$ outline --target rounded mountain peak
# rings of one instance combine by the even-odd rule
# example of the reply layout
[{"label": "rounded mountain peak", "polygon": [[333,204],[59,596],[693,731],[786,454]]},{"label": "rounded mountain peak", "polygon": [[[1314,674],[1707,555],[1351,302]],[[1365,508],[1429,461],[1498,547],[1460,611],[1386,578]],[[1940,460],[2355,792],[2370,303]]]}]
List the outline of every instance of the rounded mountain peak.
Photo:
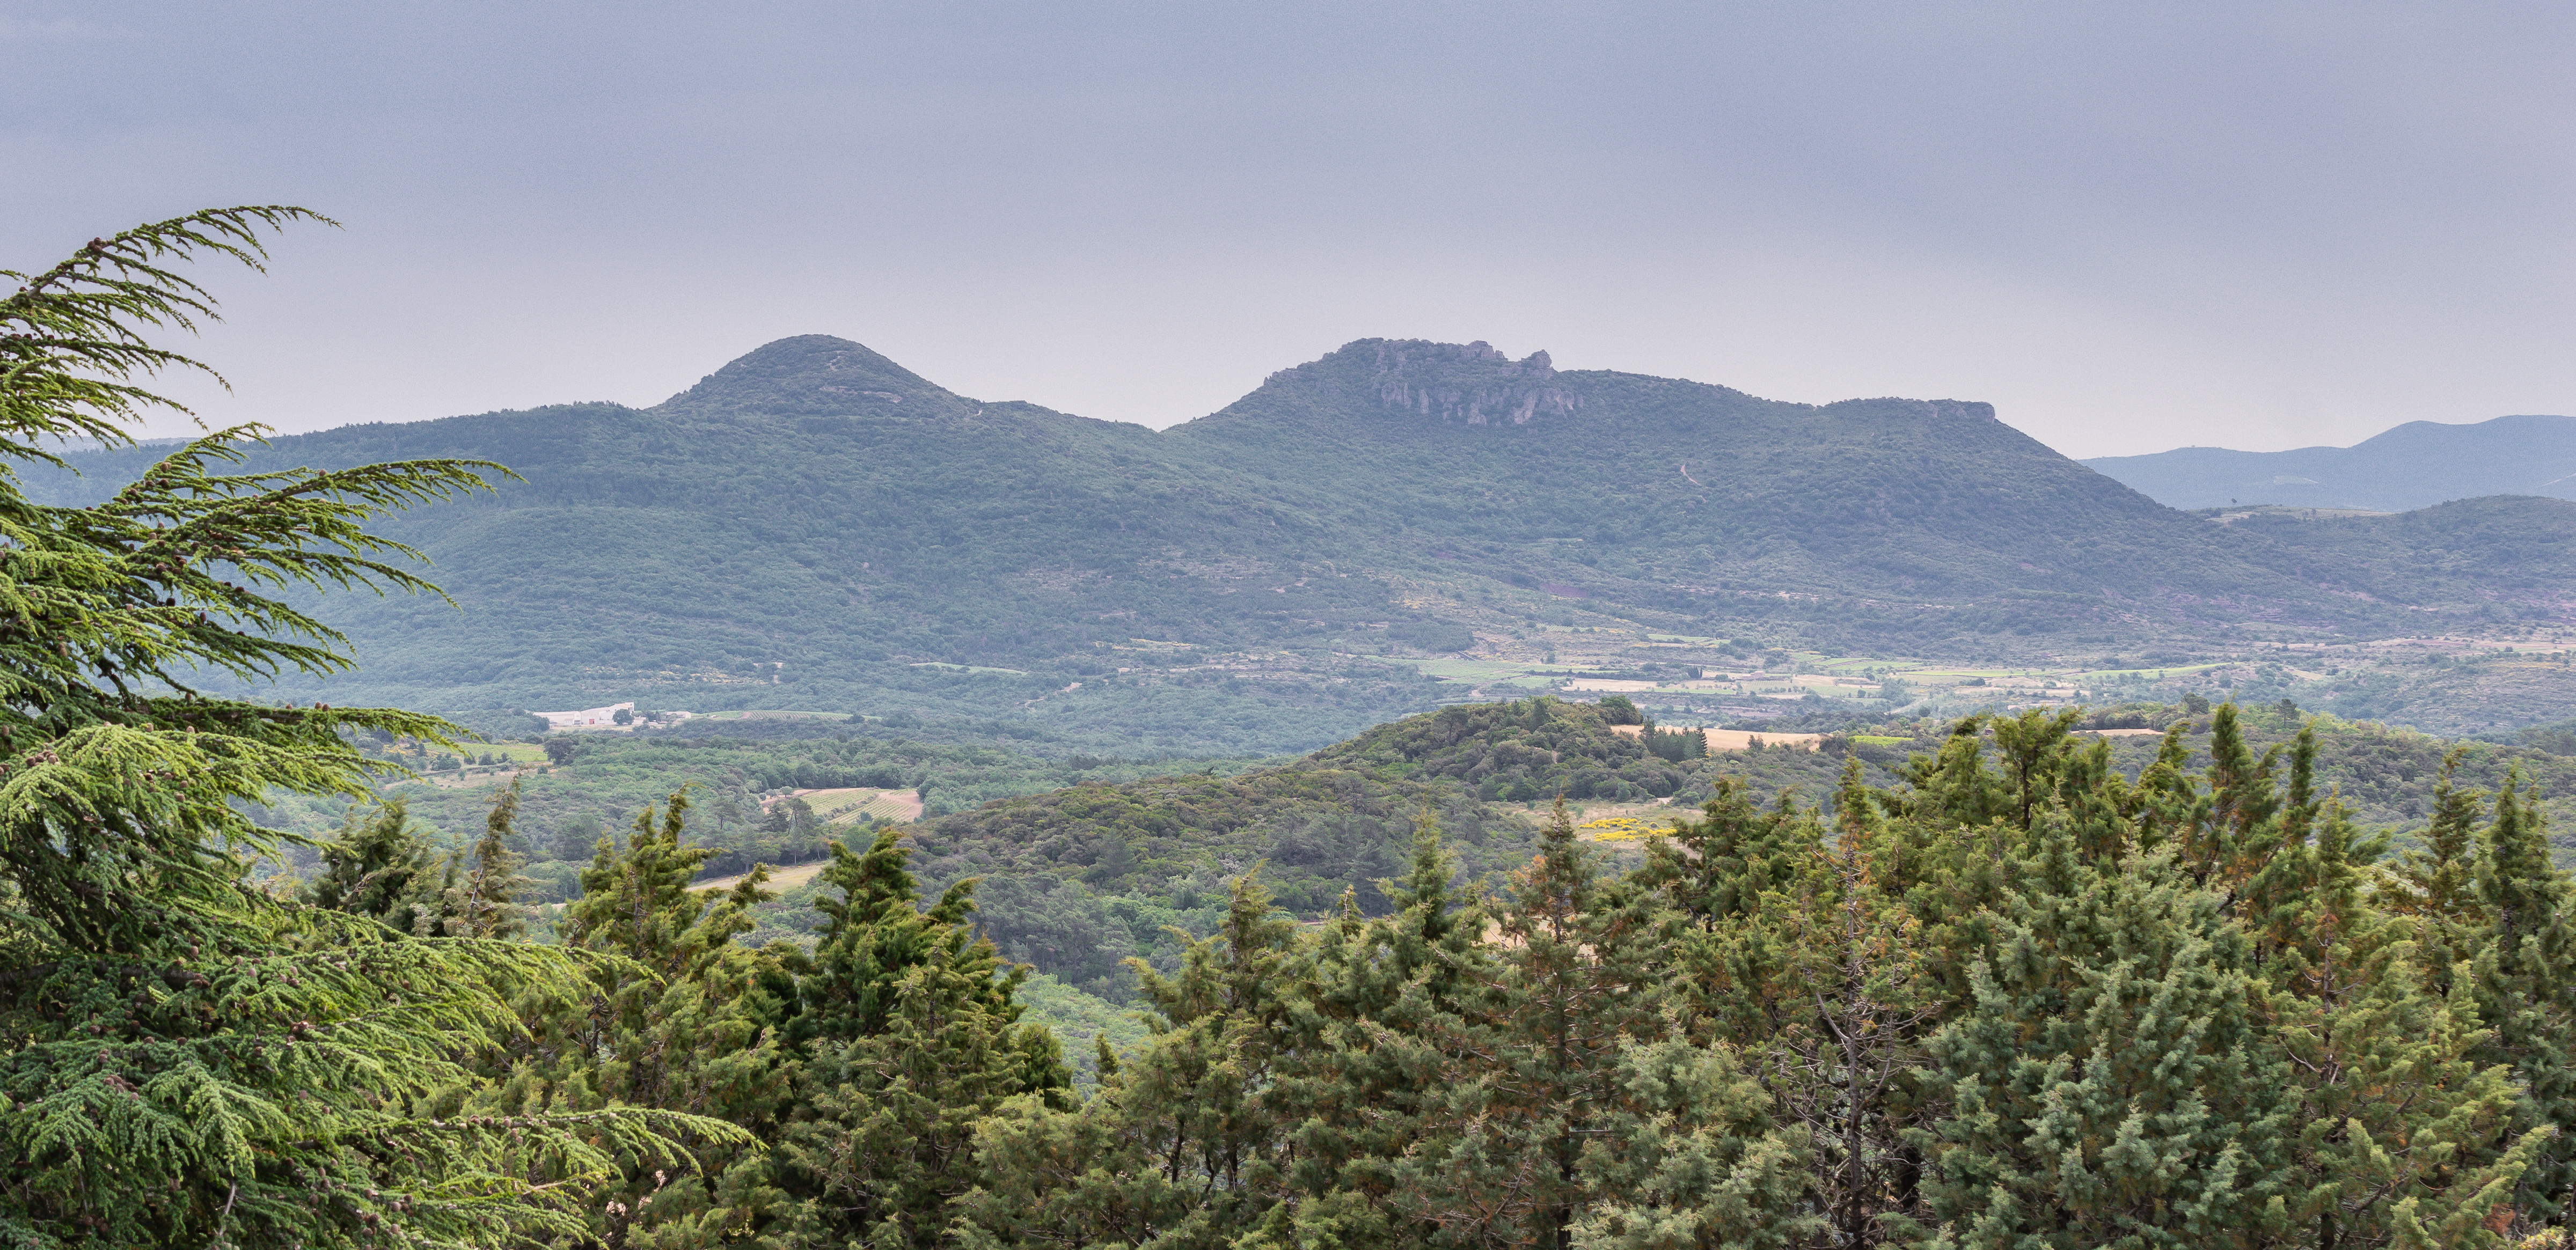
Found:
[{"label": "rounded mountain peak", "polygon": [[913,409],[956,402],[953,395],[863,345],[828,334],[793,336],[768,343],[732,361],[659,406],[664,411],[712,415],[737,413],[792,416],[841,415],[872,412],[902,413]]}]

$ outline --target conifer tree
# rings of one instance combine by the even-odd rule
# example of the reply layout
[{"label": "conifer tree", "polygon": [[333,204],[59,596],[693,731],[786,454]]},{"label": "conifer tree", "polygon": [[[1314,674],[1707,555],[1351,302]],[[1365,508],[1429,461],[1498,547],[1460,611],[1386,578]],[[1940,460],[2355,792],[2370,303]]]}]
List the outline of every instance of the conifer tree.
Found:
[{"label": "conifer tree", "polygon": [[1915,795],[1918,817],[1946,828],[1974,828],[2002,818],[2015,806],[2007,784],[1987,767],[1983,738],[1988,717],[1972,716],[1955,723],[1935,756],[1915,756],[1905,768],[1905,778]]},{"label": "conifer tree", "polygon": [[2510,775],[2497,800],[2493,819],[2479,845],[2474,890],[2489,923],[2473,963],[2473,983],[2480,1014],[2493,1030],[2491,1039],[2474,1053],[2482,1062],[2509,1064],[2522,1093],[2521,1122],[2549,1133],[2518,1185],[2513,1203],[2524,1225],[2563,1226],[2576,1222],[2576,916],[2570,916],[2571,881],[2552,864],[2545,820],[2536,793],[2523,787],[2518,771]]},{"label": "conifer tree", "polygon": [[1004,965],[991,943],[969,929],[972,881],[960,881],[924,914],[899,833],[887,828],[862,855],[833,842],[833,861],[819,879],[843,894],[816,900],[828,919],[798,985],[802,1011],[794,1031],[805,1054],[794,1121],[786,1128],[786,1185],[805,1202],[805,1220],[828,1241],[884,1248],[933,1246],[950,1222],[949,1202],[972,1189],[978,1175],[973,1150],[977,1125],[1009,1098],[1028,1093],[1049,1109],[1065,1107],[1071,1078],[1052,1033],[1022,1023],[1015,996],[1029,969]]},{"label": "conifer tree", "polygon": [[905,969],[934,959],[961,957],[972,944],[961,927],[972,912],[972,881],[953,884],[926,913],[918,907],[919,885],[908,869],[909,852],[893,830],[881,831],[863,854],[833,843],[831,861],[817,879],[841,895],[818,894],[813,906],[826,917],[813,954],[813,965],[799,980],[801,1010],[792,1035],[797,1042],[840,1041],[883,1033],[892,1014],[895,987]]},{"label": "conifer tree", "polygon": [[1802,1189],[1803,1142],[1770,1126],[1768,1098],[1736,1069],[1726,1050],[1693,1046],[1673,1033],[1658,956],[1678,925],[1652,892],[1633,882],[1605,882],[1560,799],[1535,858],[1492,909],[1495,949],[1460,1012],[1425,1029],[1447,1064],[1437,1095],[1423,1115],[1423,1141],[1395,1169],[1407,1216],[1438,1227],[1442,1244],[1541,1246],[1569,1250],[1578,1234],[1612,1244],[1788,1245],[1809,1226],[1794,1210]]},{"label": "conifer tree", "polygon": [[529,883],[515,874],[516,857],[506,846],[519,800],[516,780],[497,796],[484,836],[469,850],[439,855],[429,837],[429,830],[410,817],[405,800],[397,796],[371,808],[353,805],[337,835],[319,847],[323,870],[301,888],[301,898],[315,906],[372,917],[399,931],[418,935],[513,939],[526,934],[527,910],[514,901]]},{"label": "conifer tree", "polygon": [[1970,1004],[1929,1038],[1928,1086],[1947,1105],[1938,1119],[1915,1135],[1930,1167],[1923,1184],[1927,1220],[1890,1216],[1890,1227],[1928,1244],[1964,1247],[2133,1245],[2173,1247],[2264,1244],[2284,1231],[2292,1193],[2286,1062],[2250,1010],[2258,986],[2247,969],[2246,937],[2220,913],[2220,902],[2163,853],[2100,864],[2084,862],[2060,812],[2041,808],[2029,834],[2004,847],[2007,886],[1993,942],[1969,960]]},{"label": "conifer tree", "polygon": [[2206,798],[2200,793],[2197,781],[2187,770],[2191,751],[2185,737],[2188,722],[2172,725],[2160,741],[2158,753],[2133,784],[2120,794],[2123,815],[2134,823],[2133,848],[2141,852],[2151,852],[2177,844],[2200,817]]},{"label": "conifer tree", "polygon": [[471,868],[444,892],[441,902],[442,930],[450,935],[479,938],[510,939],[526,936],[531,910],[520,901],[532,883],[515,872],[520,860],[509,844],[516,837],[514,825],[521,797],[521,780],[515,776],[495,797],[484,834],[471,850]]},{"label": "conifer tree", "polygon": [[1275,1076],[1290,1004],[1299,996],[1294,925],[1278,917],[1256,877],[1248,874],[1232,883],[1226,920],[1217,935],[1189,943],[1178,975],[1167,978],[1132,960],[1158,1030],[1148,1045],[1103,1072],[1100,1090],[1077,1108],[1065,1111],[1034,1095],[1013,1099],[982,1125],[977,1144],[982,1177],[956,1204],[959,1244],[976,1249],[1023,1245],[1222,1246],[1253,1236],[1288,1237],[1288,1128],[1263,1095]]},{"label": "conifer tree", "polygon": [[2383,892],[2378,901],[2388,910],[2419,918],[2419,942],[2425,947],[2427,967],[2437,989],[2448,990],[2455,966],[2473,959],[2477,931],[2485,925],[2476,888],[2478,861],[2477,826],[2483,804],[2479,792],[2458,788],[2454,776],[2464,751],[2456,748],[2445,755],[2433,798],[2433,814],[2419,849],[2405,851],[2393,870],[2394,888]]},{"label": "conifer tree", "polygon": [[[2316,738],[2313,725],[2302,728],[2292,748],[2288,795],[2278,807],[2275,851],[2244,885],[2240,917],[2255,940],[2257,961],[2269,963],[2316,937],[2314,899],[2360,882],[2362,870],[2385,852],[2382,841],[2359,842],[2348,827],[2333,824],[2343,818],[2338,802],[2315,793]],[[2367,907],[2367,898],[2355,895],[2351,903]]]},{"label": "conifer tree", "polygon": [[2013,823],[2026,831],[2042,807],[2058,797],[2058,788],[2066,773],[2065,764],[2073,746],[2068,732],[2082,715],[2079,709],[2068,708],[2053,714],[2031,708],[2018,717],[1995,717],[1990,721],[1995,753],[2003,766],[2002,800]]},{"label": "conifer tree", "polygon": [[323,868],[302,890],[303,899],[317,907],[375,918],[399,932],[429,936],[439,933],[441,897],[454,883],[454,866],[443,859],[408,812],[406,800],[396,797],[372,806],[352,804],[337,835],[318,848]]},{"label": "conifer tree", "polygon": [[[526,1009],[548,1023],[482,1102],[503,1110],[580,1112],[618,1105],[655,1108],[717,1119],[764,1140],[774,1137],[787,1111],[787,1086],[795,1069],[782,1039],[792,1003],[788,947],[754,951],[734,941],[755,926],[749,909],[772,897],[758,868],[729,892],[692,890],[691,881],[714,850],[685,844],[686,791],[639,813],[623,846],[605,838],[581,878],[582,895],[565,906],[558,932],[567,947],[600,955],[586,992],[557,1007],[534,1001]],[[771,1160],[758,1148],[712,1135],[683,1138],[691,1153],[675,1160],[638,1153],[621,1158],[621,1184],[593,1207],[589,1235],[609,1243],[666,1249],[734,1244],[786,1225],[788,1204],[771,1180]],[[506,806],[497,806],[487,839],[506,827]]]},{"label": "conifer tree", "polygon": [[1785,793],[1768,811],[1758,807],[1741,777],[1720,776],[1698,820],[1677,821],[1668,838],[1649,843],[1642,881],[1659,889],[1693,924],[1706,932],[1756,911],[1762,894],[1788,886],[1818,839],[1818,830],[1802,820]]},{"label": "conifer tree", "polygon": [[1275,1118],[1290,1126],[1289,1222],[1299,1247],[1427,1245],[1438,1227],[1400,1211],[1397,1164],[1424,1128],[1424,1115],[1447,1073],[1437,1048],[1424,1043],[1430,1025],[1459,1012],[1461,988],[1481,976],[1481,915],[1453,885],[1456,866],[1442,845],[1438,825],[1427,810],[1417,819],[1408,875],[1381,886],[1395,907],[1390,916],[1364,921],[1346,892],[1341,915],[1324,927],[1303,962],[1308,991],[1288,1003],[1276,1075],[1264,1099]]},{"label": "conifer tree", "polygon": [[[1955,726],[1936,757],[1915,757],[1902,772],[1906,784],[1879,804],[1891,830],[1873,864],[1881,890],[1902,899],[1919,931],[1912,945],[1922,967],[1955,1012],[1973,1001],[1971,966],[1976,956],[1994,944],[2001,909],[2011,890],[2007,850],[2028,834],[2017,824],[2018,806],[2010,780],[1989,769],[1980,733],[1988,717],[1970,717]],[[2038,756],[2052,769],[2065,752],[2051,749]]]},{"label": "conifer tree", "polygon": [[1799,1133],[1779,1131],[1773,1123],[1772,1101],[1759,1082],[1739,1069],[1729,1049],[1697,1046],[1677,1037],[1654,1042],[1624,1041],[1613,1073],[1618,1097],[1600,1109],[1605,1147],[1583,1151],[1578,1170],[1587,1197],[1555,1244],[1595,1250],[1763,1250],[1811,1245],[1823,1222],[1808,1210],[1806,1188],[1812,1159]]},{"label": "conifer tree", "polygon": [[2432,992],[2413,924],[2369,906],[2367,869],[2382,849],[2377,839],[2360,838],[2337,802],[2314,794],[2315,733],[2308,727],[2294,743],[2287,800],[2273,806],[2275,856],[2247,887],[2245,920],[2262,974],[2261,1011],[2266,1030],[2290,1060],[2297,1178],[2285,1207],[2292,1232],[2323,1248],[2401,1244],[2470,1245],[2488,1241],[2500,1205],[2539,1141],[2514,1139],[2515,1094],[2501,1072],[2476,1061],[2480,1021],[2467,1003]]},{"label": "conifer tree", "polygon": [[2279,849],[2280,826],[2276,820],[2280,802],[2276,781],[2277,749],[2257,758],[2245,741],[2238,707],[2232,702],[2218,707],[2212,721],[2207,802],[2198,806],[2178,848],[2178,864],[2202,884],[2223,891],[2239,891]]},{"label": "conifer tree", "polygon": [[1814,822],[1783,801],[1766,812],[1754,806],[1739,778],[1719,778],[1699,820],[1678,821],[1669,836],[1649,841],[1636,881],[1655,890],[1683,924],[1667,957],[1680,976],[1676,985],[1700,1035],[1739,1046],[1778,1036],[1792,1019],[1806,1016],[1809,998],[1791,971],[1799,955],[1787,946],[1781,914],[1812,865],[1822,835]]},{"label": "conifer tree", "polygon": [[[417,1101],[467,1078],[458,1058],[513,1035],[517,996],[580,981],[576,957],[528,944],[411,936],[370,920],[268,897],[246,875],[289,841],[241,814],[281,792],[365,798],[374,788],[351,730],[456,745],[452,725],[400,710],[279,707],[195,690],[207,673],[241,681],[348,670],[345,639],[279,593],[355,586],[436,593],[396,562],[414,554],[364,529],[380,513],[482,489],[488,465],[451,460],[230,476],[219,471],[259,429],[241,426],[183,445],[103,503],[82,509],[37,504],[0,472],[0,900],[0,1237],[45,1246],[499,1244],[576,1229],[588,1179],[613,1174],[617,1154],[668,1152],[653,1113],[454,1118],[416,1111]],[[0,303],[0,461],[62,463],[50,449],[73,437],[126,446],[143,411],[181,409],[145,385],[157,370],[203,368],[147,336],[214,317],[213,299],[175,266],[203,254],[259,265],[263,231],[316,216],[289,206],[204,211],[96,240],[42,273],[3,272],[20,286]],[[689,1122],[688,1129],[738,1137],[727,1125]]]},{"label": "conifer tree", "polygon": [[1857,757],[1849,759],[1832,802],[1831,840],[1810,814],[1777,810],[1764,820],[1767,855],[1730,854],[1741,837],[1709,837],[1751,816],[1749,805],[1723,794],[1706,808],[1707,819],[1679,826],[1672,841],[1650,844],[1640,879],[1662,886],[1685,914],[1709,914],[1692,898],[1726,900],[1720,918],[1702,920],[1684,933],[1670,954],[1688,1001],[1691,1035],[1729,1047],[1775,1101],[1774,1118],[1803,1129],[1813,1154],[1808,1183],[1812,1201],[1837,1240],[1866,1244],[1886,1211],[1915,1212],[1921,1156],[1902,1131],[1915,1121],[1912,1071],[1922,1062],[1923,1037],[1939,1017],[1942,999],[1911,946],[1917,927],[1903,899],[1902,865],[1921,856],[1884,817],[1885,798],[1864,784]]},{"label": "conifer tree", "polygon": [[1923,1151],[1909,1138],[1925,1111],[1921,1077],[1927,1035],[1942,1021],[1948,1003],[1911,942],[1919,926],[1903,898],[1882,875],[1880,864],[1903,859],[1903,841],[1884,820],[1881,797],[1866,786],[1855,758],[1834,795],[1834,840],[1813,847],[1791,889],[1775,894],[1758,924],[1783,956],[1762,994],[1779,1004],[1768,1013],[1776,1025],[1760,1033],[1730,1038],[1778,1101],[1778,1119],[1803,1128],[1814,1151],[1810,1186],[1824,1222],[1843,1244],[1865,1244],[1880,1236],[1887,1215],[1919,1215]]}]

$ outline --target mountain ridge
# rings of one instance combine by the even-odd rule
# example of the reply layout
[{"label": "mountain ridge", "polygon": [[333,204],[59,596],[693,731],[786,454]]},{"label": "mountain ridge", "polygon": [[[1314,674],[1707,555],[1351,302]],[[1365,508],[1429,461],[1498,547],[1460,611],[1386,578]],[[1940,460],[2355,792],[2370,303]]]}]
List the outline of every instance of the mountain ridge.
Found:
[{"label": "mountain ridge", "polygon": [[2081,462],[2168,505],[2186,509],[2259,504],[2386,511],[2409,511],[2455,500],[2495,495],[2532,495],[2576,500],[2576,416],[2512,415],[2471,423],[2407,422],[2349,447],[2317,446],[2274,452],[2247,452],[2196,445],[2148,455],[2091,458]]},{"label": "mountain ridge", "polygon": [[[1165,430],[956,395],[855,342],[814,334],[764,344],[652,408],[581,404],[296,434],[250,450],[253,470],[444,455],[499,461],[524,475],[493,495],[390,518],[385,532],[426,551],[463,614],[344,595],[321,610],[356,641],[363,670],[329,683],[287,682],[280,694],[443,708],[590,706],[625,698],[702,710],[758,706],[933,711],[959,700],[1138,746],[1297,751],[1456,696],[1409,664],[1444,653],[1494,654],[1566,625],[1935,656],[2425,628],[2428,620],[2561,615],[2574,545],[2521,541],[2514,529],[2576,525],[2552,510],[2333,531],[2270,522],[2219,526],[2176,512],[2029,439],[1976,401],[1877,398],[1814,406],[1761,399],[1723,386],[1510,358],[1486,345],[1366,338],[1276,374],[1224,409]],[[91,478],[29,472],[35,498],[79,503],[138,475],[164,448],[76,454]],[[2508,541],[2528,550],[2491,573],[2476,552]]]}]

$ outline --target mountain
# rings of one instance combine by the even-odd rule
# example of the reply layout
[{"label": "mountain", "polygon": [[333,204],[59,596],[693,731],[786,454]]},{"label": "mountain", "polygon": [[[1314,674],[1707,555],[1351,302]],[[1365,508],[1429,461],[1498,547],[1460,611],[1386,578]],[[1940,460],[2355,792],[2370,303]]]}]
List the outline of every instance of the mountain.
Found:
[{"label": "mountain", "polygon": [[[1314,524],[1253,499],[1259,486],[1226,468],[1177,456],[1147,428],[958,397],[852,342],[812,335],[768,344],[650,410],[594,402],[405,424],[368,424],[282,438],[253,454],[249,467],[336,466],[397,458],[464,457],[503,462],[524,478],[486,497],[394,517],[384,531],[424,550],[461,613],[413,600],[334,595],[322,612],[356,641],[366,668],[337,695],[436,708],[589,706],[635,696],[662,707],[825,706],[946,709],[964,689],[983,702],[1097,704],[1118,668],[1167,669],[1196,651],[1131,643],[1131,639],[1233,648],[1270,638],[1272,618],[1298,617],[1310,631],[1389,613],[1386,588],[1368,580],[1316,580],[1241,612],[1237,572],[1296,566],[1318,543]],[[1124,740],[1155,746],[1166,723],[1222,736],[1240,720],[1254,739],[1330,740],[1351,723],[1344,715],[1319,728],[1300,721],[1312,704],[1401,702],[1394,688],[1429,684],[1411,674],[1361,663],[1338,698],[1257,690],[1217,710],[1182,684],[1121,700],[1104,721]],[[87,477],[29,474],[31,493],[65,502],[104,494],[163,453],[157,449],[73,457]],[[320,687],[290,681],[284,689],[308,697]]]},{"label": "mountain", "polygon": [[1390,531],[1413,551],[1490,578],[1543,587],[1560,596],[1659,607],[1691,620],[1800,620],[1801,629],[1916,648],[1969,645],[2011,630],[2077,633],[2204,628],[2253,610],[2335,616],[2335,606],[2261,562],[2267,555],[2081,467],[1999,421],[1988,403],[1876,399],[1817,406],[1759,399],[1721,386],[1613,372],[1555,372],[1543,352],[1516,363],[1485,346],[1365,340],[1272,378],[1237,404],[1169,432],[1227,464],[1267,466],[1275,481],[1299,483],[1303,507],[1348,529]]},{"label": "mountain", "polygon": [[2576,500],[2576,416],[2503,416],[2475,424],[2405,423],[2349,448],[2319,447],[2264,453],[2190,447],[2148,455],[2088,459],[2082,463],[2168,506],[2184,509],[2263,504],[2401,512],[2477,496],[2526,495]]},{"label": "mountain", "polygon": [[[1719,386],[1606,371],[1557,372],[1543,352],[1515,361],[1487,346],[1367,339],[1276,375],[1224,410],[1165,432],[954,394],[854,342],[807,335],[765,345],[649,410],[597,402],[283,437],[251,455],[252,469],[444,456],[497,460],[521,475],[489,495],[396,517],[385,531],[424,550],[458,606],[343,594],[321,607],[355,641],[364,669],[331,682],[287,681],[276,694],[449,710],[588,707],[625,699],[698,711],[755,707],[993,715],[1117,750],[1264,753],[1309,749],[1378,722],[1550,670],[1558,646],[1618,634],[1630,643],[1589,656],[1591,668],[1717,664],[1789,641],[1853,652],[1987,659],[2071,647],[2234,645],[2252,637],[2335,637],[2557,614],[2576,556],[2576,510],[2547,500],[2500,525],[2331,528],[2339,522],[2215,525],[2168,508],[2013,431],[1980,402],[1873,399],[1817,406],[1764,400]],[[73,503],[135,478],[165,448],[73,454],[85,476],[28,472],[32,495]]]}]

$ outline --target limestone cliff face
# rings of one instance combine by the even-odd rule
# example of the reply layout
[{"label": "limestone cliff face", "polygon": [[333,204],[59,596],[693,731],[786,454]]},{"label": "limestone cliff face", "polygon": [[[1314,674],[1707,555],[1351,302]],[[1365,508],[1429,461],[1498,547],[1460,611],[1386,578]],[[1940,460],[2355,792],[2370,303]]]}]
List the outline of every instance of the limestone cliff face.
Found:
[{"label": "limestone cliff face", "polygon": [[1980,401],[1933,400],[1920,402],[1927,413],[1937,417],[1984,421],[1997,421],[1995,410],[1991,403]]},{"label": "limestone cliff face", "polygon": [[1539,351],[1516,363],[1481,340],[1461,346],[1417,340],[1380,341],[1343,348],[1344,352],[1373,346],[1377,371],[1370,384],[1386,406],[1465,425],[1526,424],[1539,414],[1569,415],[1581,406],[1581,396],[1551,383],[1556,375],[1547,352]]},{"label": "limestone cliff face", "polygon": [[[1527,424],[1546,417],[1571,415],[1585,404],[1580,390],[1561,384],[1546,351],[1541,351],[1515,362],[1482,340],[1464,345],[1420,340],[1363,339],[1351,342],[1319,359],[1270,375],[1263,388],[1217,417],[1248,416],[1283,405],[1304,410],[1318,402],[1353,416],[1369,407],[1407,414],[1418,424],[1497,427]],[[1229,423],[1190,423],[1207,433]]]}]

